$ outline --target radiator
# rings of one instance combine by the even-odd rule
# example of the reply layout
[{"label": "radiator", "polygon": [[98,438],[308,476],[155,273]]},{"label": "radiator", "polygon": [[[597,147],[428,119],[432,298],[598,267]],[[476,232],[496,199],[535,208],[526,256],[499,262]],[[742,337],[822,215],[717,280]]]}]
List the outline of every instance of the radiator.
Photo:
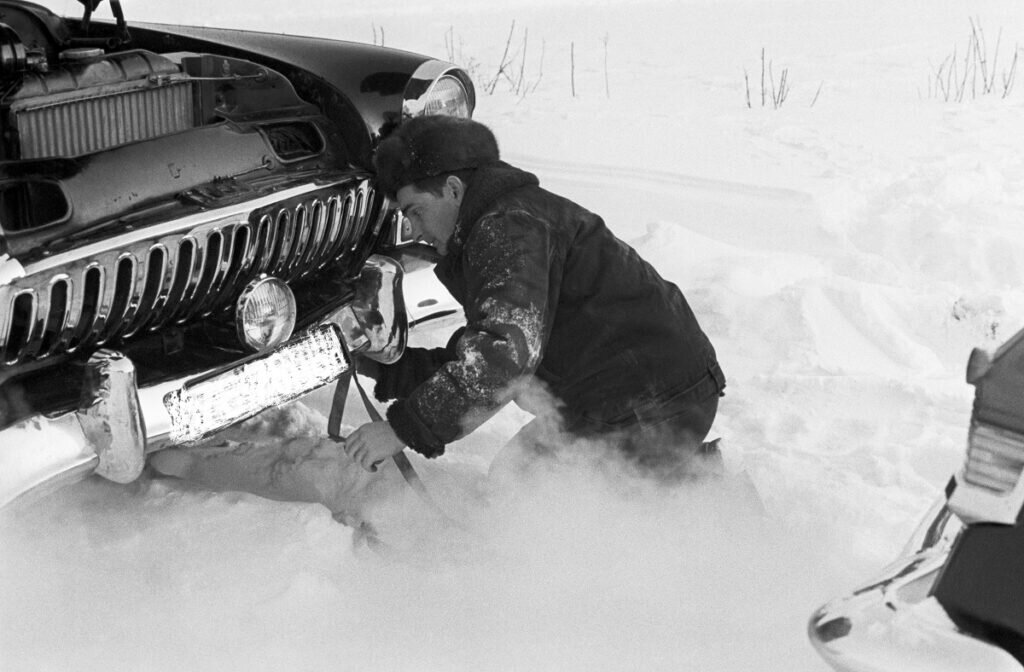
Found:
[{"label": "radiator", "polygon": [[134,142],[146,140],[192,128],[194,123],[192,82],[184,81],[57,101],[51,98],[39,106],[27,100],[11,110],[22,159],[79,156]]}]

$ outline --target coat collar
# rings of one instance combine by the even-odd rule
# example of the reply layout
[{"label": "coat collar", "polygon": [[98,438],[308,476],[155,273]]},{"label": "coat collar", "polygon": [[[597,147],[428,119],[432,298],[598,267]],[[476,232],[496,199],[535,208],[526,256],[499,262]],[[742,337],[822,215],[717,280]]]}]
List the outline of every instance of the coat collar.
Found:
[{"label": "coat collar", "polygon": [[501,196],[526,186],[539,186],[539,179],[534,175],[500,161],[477,168],[469,177],[465,194],[449,246],[449,258],[460,255],[471,230]]}]

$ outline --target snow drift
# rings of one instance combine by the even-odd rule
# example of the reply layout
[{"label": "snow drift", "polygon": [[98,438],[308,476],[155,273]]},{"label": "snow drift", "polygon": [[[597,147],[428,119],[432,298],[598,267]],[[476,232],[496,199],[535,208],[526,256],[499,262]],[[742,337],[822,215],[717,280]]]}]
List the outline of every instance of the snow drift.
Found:
[{"label": "snow drift", "polygon": [[[526,416],[509,408],[435,462],[415,461],[429,489],[471,529],[454,531],[430,519],[395,474],[355,481],[354,493],[411,551],[399,559],[376,554],[320,504],[282,502],[148,478],[127,487],[88,481],[0,521],[0,661],[5,669],[247,669],[605,669],[822,670],[804,635],[806,618],[820,603],[860,582],[894,555],[961,459],[972,397],[962,373],[971,347],[998,345],[1024,324],[1024,233],[1024,137],[1019,132],[1024,92],[949,104],[928,94],[928,78],[969,32],[967,16],[978,15],[992,38],[1000,31],[1004,66],[1024,33],[1024,10],[1009,0],[886,3],[703,1],[443,3],[297,3],[285,17],[273,2],[216,7],[185,0],[176,4],[130,2],[128,19],[176,20],[184,13],[211,24],[324,35],[459,57],[486,83],[496,71],[513,21],[533,87],[525,96],[500,85],[481,95],[476,117],[494,128],[507,158],[590,209],[684,291],[717,348],[729,382],[717,424],[729,470],[748,474],[764,501],[767,516],[752,515],[734,490],[705,486],[666,491],[601,470],[561,469],[501,500],[479,499],[489,460]],[[320,454],[327,396],[322,393],[258,419],[230,438],[258,452]],[[780,110],[745,105],[744,70],[757,82],[762,47],[788,72],[793,92]]]}]

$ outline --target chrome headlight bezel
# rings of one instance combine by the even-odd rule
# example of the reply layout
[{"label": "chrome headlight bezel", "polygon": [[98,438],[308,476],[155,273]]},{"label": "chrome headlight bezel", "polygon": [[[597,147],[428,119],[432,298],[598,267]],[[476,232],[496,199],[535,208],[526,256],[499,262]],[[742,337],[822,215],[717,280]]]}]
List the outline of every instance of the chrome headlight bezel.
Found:
[{"label": "chrome headlight bezel", "polygon": [[[297,306],[295,297],[291,289],[284,281],[272,276],[262,274],[247,285],[238,298],[235,305],[235,319],[237,336],[241,345],[252,352],[262,352],[272,349],[291,338],[297,320]],[[273,317],[278,318],[273,328],[276,333],[269,339],[261,343],[254,342],[247,332],[252,325],[247,316],[248,309],[252,302],[260,300],[261,293],[268,292],[276,293],[276,298],[284,301],[283,309]]]},{"label": "chrome headlight bezel", "polygon": [[448,114],[467,118],[471,117],[475,108],[475,89],[466,72],[453,64],[435,60],[429,60],[420,65],[413,74],[406,86],[404,94],[402,116],[406,118],[430,114]]}]

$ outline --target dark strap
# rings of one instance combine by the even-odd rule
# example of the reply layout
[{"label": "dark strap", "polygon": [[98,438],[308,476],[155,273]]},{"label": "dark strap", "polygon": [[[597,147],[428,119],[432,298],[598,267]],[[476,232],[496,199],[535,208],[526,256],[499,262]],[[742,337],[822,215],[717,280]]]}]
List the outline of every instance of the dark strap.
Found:
[{"label": "dark strap", "polygon": [[[400,451],[391,457],[405,480],[420,497],[437,512],[443,516],[447,517],[429,493],[404,452]],[[371,420],[377,422],[383,419],[370,400],[364,388],[356,377],[352,376],[365,408]]]},{"label": "dark strap", "polygon": [[340,434],[341,423],[344,415],[348,392],[353,376],[353,369],[351,366],[338,378],[335,388],[327,426],[328,435],[337,442],[344,442],[344,438]]},{"label": "dark strap", "polygon": [[[354,373],[354,362],[337,381],[328,422],[328,434],[335,442],[345,443],[345,438],[340,435],[340,430],[350,384],[354,381],[368,415],[372,421],[377,422],[384,420],[370,400],[365,390]],[[416,471],[404,453],[400,451],[391,457],[404,479],[408,484],[427,505],[444,518],[451,520],[439,506],[429,493]]]}]

